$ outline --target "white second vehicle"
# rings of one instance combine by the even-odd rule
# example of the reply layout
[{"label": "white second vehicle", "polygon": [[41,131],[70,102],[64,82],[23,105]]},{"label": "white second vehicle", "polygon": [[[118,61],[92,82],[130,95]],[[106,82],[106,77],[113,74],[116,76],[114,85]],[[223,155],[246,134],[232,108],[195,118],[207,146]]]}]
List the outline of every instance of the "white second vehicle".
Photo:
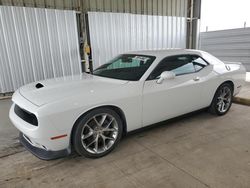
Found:
[{"label": "white second vehicle", "polygon": [[130,131],[201,109],[208,107],[210,112],[217,115],[224,115],[229,110],[232,103],[232,97],[240,91],[245,81],[245,68],[239,63],[224,63],[206,52],[194,50],[158,50],[156,51],[140,51],[123,54],[94,70],[93,74],[84,74],[35,82],[22,87],[15,92],[12,98],[13,102],[9,115],[12,122],[20,132],[20,141],[28,150],[41,159],[49,160],[69,155],[73,149],[80,155],[94,158],[104,156],[114,149],[123,135]]}]

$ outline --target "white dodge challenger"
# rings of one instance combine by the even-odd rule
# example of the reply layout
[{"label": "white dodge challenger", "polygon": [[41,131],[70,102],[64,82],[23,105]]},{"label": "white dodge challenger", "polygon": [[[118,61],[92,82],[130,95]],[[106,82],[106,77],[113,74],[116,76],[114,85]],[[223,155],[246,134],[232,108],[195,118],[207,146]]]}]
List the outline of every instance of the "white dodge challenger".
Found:
[{"label": "white dodge challenger", "polygon": [[91,74],[84,74],[40,81],[23,86],[14,93],[12,98],[13,102],[9,115],[12,122],[20,132],[20,142],[32,153],[39,158],[47,160],[67,156],[74,150],[79,154],[87,157],[96,158],[106,155],[114,149],[120,140],[127,132],[208,107],[209,111],[216,115],[224,115],[229,110],[232,103],[232,97],[240,91],[245,81],[245,68],[239,63],[224,63],[213,56],[203,51],[174,49],[176,50],[139,51],[120,55],[109,62],[99,67]]}]

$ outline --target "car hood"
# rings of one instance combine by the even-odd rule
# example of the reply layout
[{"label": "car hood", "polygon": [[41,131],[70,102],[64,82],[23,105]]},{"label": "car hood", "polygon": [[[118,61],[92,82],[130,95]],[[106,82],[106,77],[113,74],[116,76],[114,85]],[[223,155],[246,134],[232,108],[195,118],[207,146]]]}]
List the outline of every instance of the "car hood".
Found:
[{"label": "car hood", "polygon": [[81,94],[84,96],[90,96],[86,94],[101,92],[113,89],[128,82],[128,81],[107,78],[95,76],[88,74],[84,73],[79,75],[69,76],[46,80],[32,83],[24,86],[19,89],[20,94],[35,105],[39,106],[53,102],[71,97],[75,95]]}]

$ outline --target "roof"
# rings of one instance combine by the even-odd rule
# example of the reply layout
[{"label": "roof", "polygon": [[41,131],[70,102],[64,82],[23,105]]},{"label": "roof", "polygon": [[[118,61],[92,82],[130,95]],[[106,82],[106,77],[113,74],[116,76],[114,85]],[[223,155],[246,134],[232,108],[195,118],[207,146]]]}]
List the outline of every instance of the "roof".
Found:
[{"label": "roof", "polygon": [[203,52],[199,50],[187,49],[162,49],[158,50],[149,50],[133,51],[128,53],[135,54],[148,55],[155,56],[159,57],[172,55],[185,54],[194,54],[201,55]]},{"label": "roof", "polygon": [[137,51],[129,52],[127,53],[133,54],[144,55],[155,56],[155,57],[160,59],[165,57],[175,55],[179,55],[188,54],[197,55],[203,58],[208,62],[211,64],[216,65],[214,64],[219,64],[223,63],[223,62],[214,56],[204,51],[191,49],[162,49],[158,50],[147,50]]}]

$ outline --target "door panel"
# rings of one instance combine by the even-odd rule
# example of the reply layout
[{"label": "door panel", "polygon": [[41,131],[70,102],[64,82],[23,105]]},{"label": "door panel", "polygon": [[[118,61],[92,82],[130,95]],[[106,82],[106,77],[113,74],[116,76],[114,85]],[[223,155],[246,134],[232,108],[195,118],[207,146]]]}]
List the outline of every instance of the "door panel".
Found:
[{"label": "door panel", "polygon": [[171,80],[166,80],[161,84],[157,84],[156,80],[152,80],[146,81],[144,85],[143,98],[143,126],[149,125],[158,122],[171,118],[193,111],[198,109],[202,106],[199,102],[201,95],[202,88],[199,80],[196,81],[193,79],[197,77],[197,73],[192,73],[194,74],[189,74],[178,76]]},{"label": "door panel", "polygon": [[[178,55],[164,58],[159,64],[152,72],[148,78],[152,80],[145,81],[144,85],[143,96],[143,124],[144,126],[168,119],[187,113],[206,107],[210,104],[211,100],[211,91],[214,92],[215,82],[213,69],[213,65],[208,65],[202,58],[196,55]],[[170,71],[174,72],[177,76],[173,79],[169,79],[164,81],[160,84],[155,83],[163,71]]]},{"label": "door panel", "polygon": [[217,74],[213,71],[213,65],[208,65],[208,66],[201,70],[202,71],[197,72],[197,76],[200,78],[199,82],[201,89],[201,94],[199,102],[200,102],[202,108],[208,107],[210,105],[213,98],[216,90],[219,85]]}]

